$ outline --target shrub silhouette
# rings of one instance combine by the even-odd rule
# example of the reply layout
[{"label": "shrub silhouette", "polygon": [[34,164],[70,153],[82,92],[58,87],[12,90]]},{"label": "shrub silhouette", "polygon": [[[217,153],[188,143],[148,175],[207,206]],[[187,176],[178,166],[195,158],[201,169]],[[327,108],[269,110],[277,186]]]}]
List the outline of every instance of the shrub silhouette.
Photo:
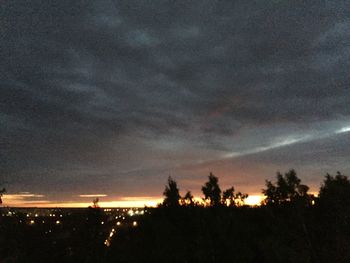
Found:
[{"label": "shrub silhouette", "polygon": [[189,191],[188,190],[183,198],[181,198],[181,201],[182,205],[187,206],[193,206],[195,203],[194,202],[192,193]]},{"label": "shrub silhouette", "polygon": [[240,206],[244,205],[244,201],[248,196],[248,194],[244,194],[240,192],[239,192],[235,194],[235,191],[233,185],[232,187],[224,191],[223,190],[222,200],[222,204],[232,207],[233,206]]},{"label": "shrub silhouette", "polygon": [[225,205],[230,206],[234,206],[235,204],[235,198],[234,191],[234,187],[232,187],[228,189],[224,191],[223,190],[222,203]]}]

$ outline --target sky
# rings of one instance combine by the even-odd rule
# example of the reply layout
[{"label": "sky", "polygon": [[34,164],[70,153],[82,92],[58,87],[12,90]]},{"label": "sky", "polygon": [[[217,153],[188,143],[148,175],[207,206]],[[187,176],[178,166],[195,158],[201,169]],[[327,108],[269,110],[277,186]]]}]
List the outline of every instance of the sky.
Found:
[{"label": "sky", "polygon": [[10,205],[35,206],[86,206],[97,195],[105,205],[153,204],[160,200],[169,175],[177,181],[182,194],[188,190],[200,197],[200,190],[211,171],[218,177],[222,189],[234,185],[235,189],[253,195],[260,195],[266,179],[273,180],[277,171],[284,172],[294,167],[304,183],[317,192],[326,173],[334,174],[338,170],[350,175],[350,29],[350,1],[255,0],[219,1],[210,0],[192,1],[91,0],[29,1],[6,0],[0,3],[0,176],[8,191],[6,202]]}]

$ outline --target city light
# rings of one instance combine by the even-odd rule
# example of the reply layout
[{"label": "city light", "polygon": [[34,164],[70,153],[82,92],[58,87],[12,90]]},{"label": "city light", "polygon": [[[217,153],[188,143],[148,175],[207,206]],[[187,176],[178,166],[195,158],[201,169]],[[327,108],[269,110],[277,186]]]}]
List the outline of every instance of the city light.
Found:
[{"label": "city light", "polygon": [[130,216],[133,216],[134,214],[134,212],[131,208],[128,212],[129,217]]}]

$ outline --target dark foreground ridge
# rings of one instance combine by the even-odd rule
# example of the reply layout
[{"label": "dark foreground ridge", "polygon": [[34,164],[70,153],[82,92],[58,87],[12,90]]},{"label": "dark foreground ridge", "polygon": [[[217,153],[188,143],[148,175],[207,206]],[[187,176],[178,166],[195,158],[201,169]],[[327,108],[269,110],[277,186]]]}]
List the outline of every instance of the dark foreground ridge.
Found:
[{"label": "dark foreground ridge", "polygon": [[221,192],[217,179],[212,173],[202,189],[206,205],[194,202],[190,192],[181,198],[176,182],[170,178],[164,192],[164,202],[157,208],[131,209],[100,209],[96,201],[89,209],[35,209],[30,210],[3,208],[0,224],[0,262],[109,262],[260,262],[326,262],[350,262],[350,182],[347,177],[339,173],[335,176],[327,175],[317,197],[307,194],[307,188],[296,175],[293,170],[283,174],[278,174],[275,182],[266,181],[265,201],[260,207],[248,207],[239,202],[246,196],[241,193],[235,193],[234,188]]}]

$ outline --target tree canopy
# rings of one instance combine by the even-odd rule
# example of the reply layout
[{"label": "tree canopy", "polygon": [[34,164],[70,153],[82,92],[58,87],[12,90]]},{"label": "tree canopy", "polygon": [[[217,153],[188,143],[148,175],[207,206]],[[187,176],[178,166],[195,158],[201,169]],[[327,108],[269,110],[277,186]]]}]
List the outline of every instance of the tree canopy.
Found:
[{"label": "tree canopy", "polygon": [[202,188],[202,191],[204,195],[204,200],[208,202],[212,206],[216,206],[220,205],[221,197],[221,190],[218,183],[218,178],[211,173],[210,174],[208,177],[208,180]]},{"label": "tree canopy", "polygon": [[294,169],[291,169],[283,175],[278,171],[276,177],[276,182],[274,183],[266,179],[266,189],[263,189],[262,192],[265,196],[265,204],[279,204],[289,202],[293,202],[297,200],[306,199],[309,197],[308,193],[309,187],[305,185],[301,184],[301,180],[298,178],[296,173]]},{"label": "tree canopy", "polygon": [[350,182],[347,176],[344,175],[339,172],[334,176],[327,174],[323,183],[320,189],[319,198],[321,205],[331,207],[350,207]]},{"label": "tree canopy", "polygon": [[169,175],[167,184],[163,193],[164,197],[163,205],[167,207],[176,207],[180,205],[179,200],[180,202],[181,197],[179,193],[179,189],[178,189],[176,181],[174,180],[173,180]]}]

